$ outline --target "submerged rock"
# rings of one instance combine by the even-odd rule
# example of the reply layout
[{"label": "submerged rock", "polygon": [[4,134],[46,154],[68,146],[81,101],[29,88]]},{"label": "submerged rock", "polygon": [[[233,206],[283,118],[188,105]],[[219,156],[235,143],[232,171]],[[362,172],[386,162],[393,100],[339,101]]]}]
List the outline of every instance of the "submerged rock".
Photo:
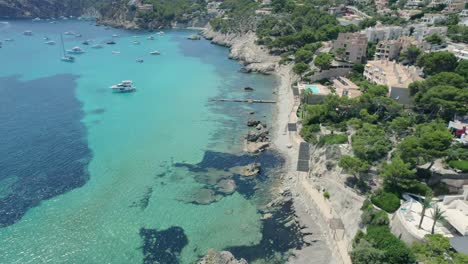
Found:
[{"label": "submerged rock", "polygon": [[222,179],[224,180],[220,180],[217,184],[217,191],[218,191],[225,194],[231,194],[235,191],[237,186],[236,185],[235,181],[231,179]]},{"label": "submerged rock", "polygon": [[216,201],[215,191],[208,189],[199,189],[194,193],[192,198],[193,198],[191,202],[197,204],[203,205],[207,205],[212,203]]},{"label": "submerged rock", "polygon": [[247,165],[242,168],[240,173],[242,176],[249,177],[255,176],[260,172],[261,166],[259,163],[254,163]]},{"label": "submerged rock", "polygon": [[248,262],[244,259],[237,260],[230,251],[221,251],[221,252],[210,249],[207,253],[203,258],[199,260],[197,264],[248,264]]},{"label": "submerged rock", "polygon": [[254,91],[254,88],[248,86],[243,89],[246,91]]}]

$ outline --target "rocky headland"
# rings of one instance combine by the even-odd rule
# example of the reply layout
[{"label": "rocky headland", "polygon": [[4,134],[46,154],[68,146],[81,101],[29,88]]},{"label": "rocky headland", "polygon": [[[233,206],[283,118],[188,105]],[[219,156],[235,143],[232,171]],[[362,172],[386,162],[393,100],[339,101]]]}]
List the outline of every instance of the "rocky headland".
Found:
[{"label": "rocky headland", "polygon": [[255,32],[249,32],[241,34],[232,33],[226,34],[214,31],[211,26],[207,26],[202,32],[203,36],[214,44],[224,46],[230,48],[230,58],[237,60],[244,65],[245,72],[256,72],[266,74],[273,74],[277,69],[280,58],[277,56],[273,56],[263,47],[256,44],[256,40],[257,38]]}]

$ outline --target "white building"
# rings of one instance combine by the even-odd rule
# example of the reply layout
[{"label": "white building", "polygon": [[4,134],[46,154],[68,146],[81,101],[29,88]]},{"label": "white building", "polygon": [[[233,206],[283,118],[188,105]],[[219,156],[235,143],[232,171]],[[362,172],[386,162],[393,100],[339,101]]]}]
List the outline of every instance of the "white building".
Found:
[{"label": "white building", "polygon": [[406,28],[404,29],[406,30],[405,34],[408,35],[414,36],[416,40],[422,41],[423,40],[427,37],[436,34],[442,37],[443,38],[446,36],[447,32],[447,27],[430,27],[424,24],[413,24],[415,25],[410,25]]},{"label": "white building", "polygon": [[430,24],[434,24],[446,21],[447,20],[447,16],[443,14],[425,14],[421,19],[423,23]]},{"label": "white building", "polygon": [[423,7],[425,5],[425,1],[423,0],[408,0],[406,4],[405,5],[406,8],[411,9],[417,9]]},{"label": "white building", "polygon": [[368,41],[373,42],[377,42],[383,40],[397,39],[401,36],[406,34],[403,28],[399,26],[377,26],[375,27],[370,27],[361,31],[362,33],[366,34]]},{"label": "white building", "polygon": [[445,196],[442,202],[438,203],[438,205],[444,212],[444,217],[447,222],[452,226],[463,236],[468,236],[468,185],[463,186],[463,193],[459,195],[449,195]]}]

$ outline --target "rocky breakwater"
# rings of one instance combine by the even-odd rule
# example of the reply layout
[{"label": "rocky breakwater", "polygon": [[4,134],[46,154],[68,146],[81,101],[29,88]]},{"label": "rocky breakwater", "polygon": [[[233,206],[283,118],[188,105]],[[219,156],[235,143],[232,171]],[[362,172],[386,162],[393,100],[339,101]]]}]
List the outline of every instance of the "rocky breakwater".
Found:
[{"label": "rocky breakwater", "polygon": [[256,154],[261,152],[267,149],[270,145],[271,137],[270,139],[269,130],[266,124],[254,119],[249,119],[247,122],[247,126],[255,129],[250,130],[245,137],[245,149],[247,152]]},{"label": "rocky breakwater", "polygon": [[209,25],[202,33],[203,36],[214,44],[229,47],[230,49],[230,58],[232,59],[239,60],[244,66],[243,72],[257,72],[265,74],[270,74],[276,71],[280,58],[269,54],[265,48],[256,44],[257,38],[255,32],[250,32],[239,34],[231,33],[225,34],[215,31]]}]

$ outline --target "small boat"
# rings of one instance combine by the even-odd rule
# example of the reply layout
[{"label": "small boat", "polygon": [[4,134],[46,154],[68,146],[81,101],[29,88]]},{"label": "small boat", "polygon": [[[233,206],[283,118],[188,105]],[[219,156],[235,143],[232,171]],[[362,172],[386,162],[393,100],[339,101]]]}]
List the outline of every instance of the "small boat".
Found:
[{"label": "small boat", "polygon": [[107,41],[106,44],[110,45],[114,45],[117,43],[115,42],[111,40],[112,41]]},{"label": "small boat", "polygon": [[112,51],[112,54],[120,54],[122,52],[118,51]]},{"label": "small boat", "polygon": [[75,33],[69,31],[67,31],[63,33],[65,34],[63,35],[75,35]]},{"label": "small boat", "polygon": [[75,34],[75,37],[79,38],[77,37],[82,37],[82,35],[80,34]]},{"label": "small boat", "polygon": [[155,37],[151,35],[152,36],[147,37],[148,40],[154,40],[155,38]]},{"label": "small boat", "polygon": [[66,56],[62,56],[61,60],[65,62],[74,62],[75,60],[76,59],[72,56],[64,55]]},{"label": "small boat", "polygon": [[136,62],[141,63],[145,62],[144,61],[143,59],[137,59]]},{"label": "small boat", "polygon": [[72,54],[80,54],[84,53],[84,49],[83,51],[80,47],[76,46],[69,50],[67,50],[67,53]]},{"label": "small boat", "polygon": [[157,32],[158,35],[162,35],[166,34],[162,31]]},{"label": "small boat", "polygon": [[61,61],[68,62],[74,62],[75,60],[76,59],[72,56],[66,55],[66,52],[64,46],[63,38],[62,34],[60,35],[62,50],[62,54]]},{"label": "small boat", "polygon": [[158,51],[154,51],[150,52],[150,55],[158,55],[162,54]]},{"label": "small boat", "polygon": [[115,38],[119,36],[115,34],[113,34],[113,35],[111,36]]},{"label": "small boat", "polygon": [[86,40],[81,43],[84,45],[90,45],[91,40]]},{"label": "small boat", "polygon": [[92,48],[96,49],[100,49],[104,47],[100,44],[95,44],[97,45],[93,45]]},{"label": "small boat", "polygon": [[10,38],[8,38],[3,41],[7,42],[13,42],[14,40]]},{"label": "small boat", "polygon": [[38,17],[35,18],[31,21],[35,22],[40,21],[42,20]]},{"label": "small boat", "polygon": [[51,40],[48,41],[44,43],[46,44],[49,45],[55,45],[56,44],[55,41]]},{"label": "small boat", "polygon": [[28,36],[32,36],[33,35],[32,31],[28,30],[26,31],[25,32],[24,30],[23,35]]},{"label": "small boat", "polygon": [[135,40],[136,41],[131,42],[135,45],[140,45],[140,42]]},{"label": "small boat", "polygon": [[51,21],[48,23],[53,24],[57,24],[57,22],[55,21]]},{"label": "small boat", "polygon": [[110,29],[110,27],[106,27],[103,29],[108,30]]},{"label": "small boat", "polygon": [[122,93],[129,92],[133,92],[137,89],[136,88],[131,80],[125,80],[117,84],[110,87],[111,88],[113,92]]},{"label": "small boat", "polygon": [[50,40],[50,38],[46,36],[42,39],[44,39],[44,41],[46,41]]}]

